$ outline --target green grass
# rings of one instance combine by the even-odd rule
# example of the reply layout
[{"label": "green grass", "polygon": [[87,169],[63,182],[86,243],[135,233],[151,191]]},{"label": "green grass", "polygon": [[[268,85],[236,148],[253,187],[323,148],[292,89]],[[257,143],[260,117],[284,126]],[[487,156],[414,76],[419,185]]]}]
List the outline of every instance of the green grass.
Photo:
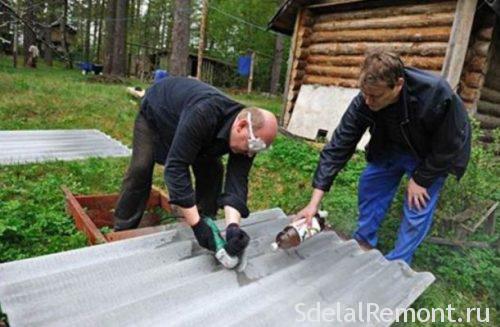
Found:
[{"label": "green grass", "polygon": [[254,106],[264,108],[272,112],[278,116],[281,114],[282,107],[281,98],[282,97],[268,94],[260,94],[252,93],[248,94],[244,93],[236,93],[230,90],[224,90],[230,94],[236,99],[242,103],[248,106]]},{"label": "green grass", "polygon": [[[129,159],[91,159],[82,161],[10,166],[0,166],[0,263],[86,246],[85,237],[76,230],[70,216],[65,212],[63,194],[59,187],[66,184],[73,192],[84,194],[118,192]],[[133,121],[138,109],[138,102],[126,94],[124,86],[93,83],[77,72],[42,66],[35,70],[20,68],[14,70],[5,58],[0,58],[0,129],[96,128],[127,144],[131,145]],[[446,307],[448,303],[458,308],[462,316],[466,307],[490,307],[490,319],[495,319],[499,307],[500,273],[498,252],[492,250],[470,249],[460,250],[424,243],[416,253],[413,269],[431,271],[436,277],[436,281],[413,305],[417,308]],[[311,181],[318,159],[319,147],[280,136],[276,141],[272,150],[258,156],[250,176],[249,207],[253,211],[280,206],[285,212],[294,213],[308,202],[311,190]],[[491,153],[475,147],[471,165],[461,183],[448,179],[437,211],[433,233],[437,232],[443,218],[461,211],[472,203],[483,199],[500,200],[498,187],[500,172]],[[332,192],[326,196],[322,206],[330,213],[330,222],[335,229],[346,234],[351,234],[356,225],[357,207],[357,185],[359,176],[365,165],[363,154],[356,154],[336,180]],[[381,251],[389,251],[393,245],[399,224],[404,184],[399,193],[381,229]],[[226,90],[244,104],[266,108],[278,114],[282,107],[280,98],[254,94],[234,94]],[[163,187],[161,167],[155,171],[154,184]],[[479,232],[474,239],[481,240],[492,240]]]}]

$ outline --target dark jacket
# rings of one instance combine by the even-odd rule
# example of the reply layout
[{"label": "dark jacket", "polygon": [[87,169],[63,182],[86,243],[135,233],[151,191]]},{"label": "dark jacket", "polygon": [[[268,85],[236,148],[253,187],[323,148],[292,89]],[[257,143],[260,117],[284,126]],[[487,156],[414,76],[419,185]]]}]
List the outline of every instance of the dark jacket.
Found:
[{"label": "dark jacket", "polygon": [[[401,94],[402,98],[400,112],[402,113],[400,126],[403,137],[407,142],[412,154],[419,159],[420,163],[412,176],[416,183],[427,188],[439,177],[452,173],[459,179],[464,173],[470,156],[471,146],[471,128],[467,113],[462,101],[445,80],[439,77],[418,69],[410,68],[405,68],[405,81]],[[366,158],[369,163],[386,156],[389,150],[384,137],[386,133],[377,126],[377,114],[369,109],[360,93],[353,100],[344,114],[329,143],[325,146],[320,155],[320,160],[313,179],[313,187],[326,191],[330,189],[335,177],[351,157],[355,150],[357,143],[368,128],[372,138],[366,148]]]},{"label": "dark jacket", "polygon": [[231,127],[238,114],[244,106],[232,100],[215,88],[197,80],[180,77],[169,77],[151,86],[147,91],[141,106],[141,112],[156,132],[155,149],[155,162],[165,165],[164,178],[169,191],[170,203],[185,207],[191,207],[196,204],[195,193],[192,186],[189,168],[198,159],[205,157],[213,157],[218,158],[225,154],[229,153],[229,157],[226,172],[224,191],[218,202],[220,206],[228,205],[238,210],[243,217],[248,216],[247,199],[247,188],[248,176],[252,163],[252,159],[244,155],[231,153],[229,145],[229,139]]}]

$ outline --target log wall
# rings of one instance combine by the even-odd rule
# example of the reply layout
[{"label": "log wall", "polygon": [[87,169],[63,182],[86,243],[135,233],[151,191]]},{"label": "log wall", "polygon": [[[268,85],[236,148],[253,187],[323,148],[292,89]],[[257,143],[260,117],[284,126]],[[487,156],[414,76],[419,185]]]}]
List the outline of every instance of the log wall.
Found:
[{"label": "log wall", "polygon": [[487,74],[492,78],[496,75],[495,71],[495,64],[493,58],[494,52],[491,46],[493,37],[495,22],[495,14],[487,6],[476,14],[473,28],[462,73],[460,80],[460,84],[458,92],[470,113],[475,114],[478,108],[478,102],[485,80]]},{"label": "log wall", "polygon": [[294,85],[289,90],[286,106],[284,124],[287,125],[298,92],[302,84],[316,84],[356,88],[362,62],[366,51],[375,48],[381,48],[400,54],[405,64],[440,74],[444,61],[453,22],[457,1],[423,1],[409,5],[408,3],[367,9],[349,10],[344,8],[342,12],[335,12],[331,6],[328,10],[310,12],[298,25],[297,49],[293,61],[296,72],[290,75],[290,83]]},{"label": "log wall", "polygon": [[[500,20],[497,16],[495,26],[490,26],[493,16],[482,20],[482,21],[490,24],[484,24],[476,33],[478,42],[491,42],[490,50],[487,57],[480,55],[473,56],[470,60],[469,66],[464,78],[466,80],[467,75],[472,75],[471,71],[475,71],[479,73],[478,79],[484,83],[476,83],[482,88],[478,89],[465,83],[465,87],[461,95],[464,99],[470,94],[468,105],[473,111],[475,108],[475,118],[479,121],[481,126],[485,131],[483,140],[489,142],[493,142],[492,130],[496,128],[500,128]],[[466,95],[464,91],[469,92]]]},{"label": "log wall", "polygon": [[405,64],[432,71],[439,72],[442,67],[453,22],[456,5],[456,1],[441,1],[412,5],[405,4],[393,6],[327,14],[318,14],[313,25],[309,44],[304,83],[309,84],[319,84],[349,87],[356,87],[359,74],[359,67],[367,50],[374,48],[381,48],[398,53],[402,56]]},{"label": "log wall", "polygon": [[287,126],[296,100],[305,75],[306,61],[309,43],[308,41],[312,31],[313,17],[310,11],[306,9],[302,9],[297,16],[298,21],[297,21],[293,37],[290,57],[291,55],[291,63],[289,69],[289,73],[286,90],[286,96],[284,112],[284,116],[282,120],[284,126]]}]

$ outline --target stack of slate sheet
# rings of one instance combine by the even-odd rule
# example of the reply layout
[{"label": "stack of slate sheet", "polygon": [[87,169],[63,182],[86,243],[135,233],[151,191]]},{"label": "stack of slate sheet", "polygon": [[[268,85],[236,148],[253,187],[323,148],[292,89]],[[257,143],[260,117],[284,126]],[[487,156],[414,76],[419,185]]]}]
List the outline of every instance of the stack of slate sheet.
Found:
[{"label": "stack of slate sheet", "polygon": [[70,160],[83,159],[91,157],[119,157],[128,156],[132,153],[127,147],[103,133],[97,130],[22,130],[18,131],[0,131],[0,165],[32,163],[59,160]]},{"label": "stack of slate sheet", "polygon": [[[202,249],[194,242],[191,230],[183,225],[175,225],[160,233],[41,257],[0,264],[0,303],[12,326],[231,326],[272,326],[309,325],[303,322],[306,308],[352,308],[359,311],[358,303],[374,303],[383,308],[406,308],[434,281],[433,275],[427,272],[417,273],[402,262],[389,262],[377,250],[363,251],[355,241],[343,241],[332,231],[324,231],[293,250],[272,252],[270,245],[276,235],[291,220],[279,209],[272,209],[252,214],[242,225],[252,238],[248,249],[249,261],[247,268],[240,273],[223,269],[208,252]],[[391,322],[379,322],[372,325],[385,326]],[[314,325],[333,324],[322,320]],[[367,313],[357,312],[362,317]],[[361,322],[352,325],[367,325]]]}]

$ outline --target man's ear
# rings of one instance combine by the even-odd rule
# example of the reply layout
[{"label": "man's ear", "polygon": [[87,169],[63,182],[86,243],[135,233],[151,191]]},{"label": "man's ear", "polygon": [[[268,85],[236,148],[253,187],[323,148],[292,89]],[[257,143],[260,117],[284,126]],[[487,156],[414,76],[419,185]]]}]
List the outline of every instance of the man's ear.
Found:
[{"label": "man's ear", "polygon": [[241,132],[248,124],[246,120],[244,119],[239,119],[236,124],[236,130],[237,132]]},{"label": "man's ear", "polygon": [[396,81],[395,88],[396,88],[399,93],[403,87],[404,83],[404,78],[400,77],[397,82]]}]

